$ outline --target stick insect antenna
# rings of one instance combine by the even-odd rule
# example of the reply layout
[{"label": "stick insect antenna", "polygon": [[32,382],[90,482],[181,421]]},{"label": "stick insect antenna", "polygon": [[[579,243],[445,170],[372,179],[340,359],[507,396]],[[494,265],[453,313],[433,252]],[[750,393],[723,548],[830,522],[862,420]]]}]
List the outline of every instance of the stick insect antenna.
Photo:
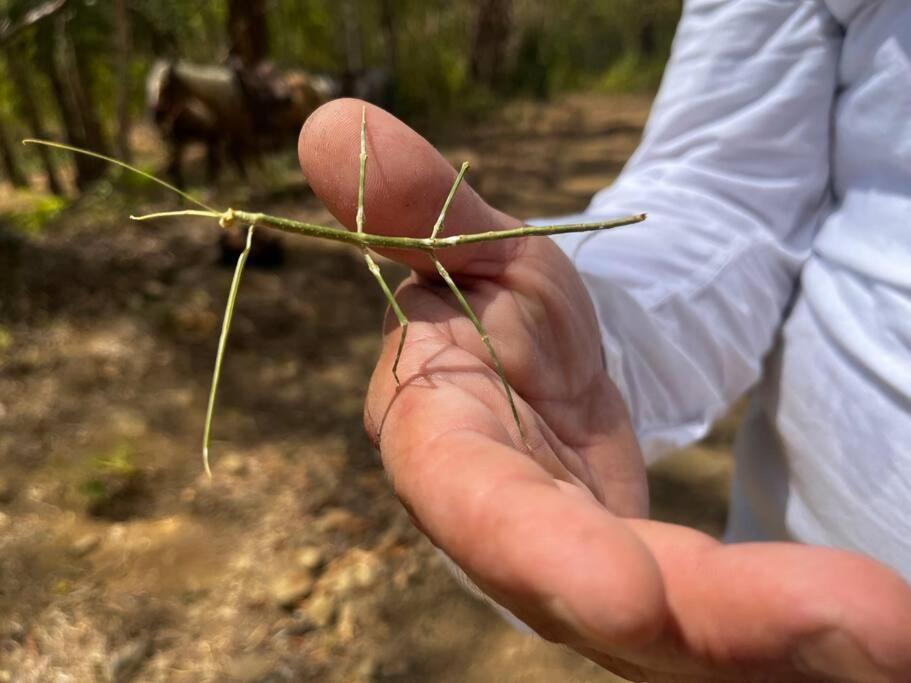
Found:
[{"label": "stick insect antenna", "polygon": [[23,140],[23,144],[36,144],[80,154],[100,159],[108,163],[124,168],[177,194],[186,200],[212,213],[221,215],[221,213],[173,185],[165,181],[139,169],[127,163],[106,155],[58,142],[28,138]]}]

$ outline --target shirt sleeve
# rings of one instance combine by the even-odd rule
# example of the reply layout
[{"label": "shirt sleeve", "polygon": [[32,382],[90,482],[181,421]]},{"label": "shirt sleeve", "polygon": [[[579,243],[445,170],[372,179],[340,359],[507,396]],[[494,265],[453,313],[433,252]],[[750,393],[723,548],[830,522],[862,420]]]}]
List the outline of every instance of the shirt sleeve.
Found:
[{"label": "shirt sleeve", "polygon": [[566,222],[648,212],[645,224],[605,232],[566,235],[556,240],[576,265],[591,295],[599,318],[608,371],[624,395],[648,462],[703,436],[718,417],[758,379],[763,357],[772,346],[818,226],[830,208],[831,125],[842,31],[821,0],[692,0],[686,4],[669,64],[641,144],[615,184],[597,194],[584,214],[567,217]]}]

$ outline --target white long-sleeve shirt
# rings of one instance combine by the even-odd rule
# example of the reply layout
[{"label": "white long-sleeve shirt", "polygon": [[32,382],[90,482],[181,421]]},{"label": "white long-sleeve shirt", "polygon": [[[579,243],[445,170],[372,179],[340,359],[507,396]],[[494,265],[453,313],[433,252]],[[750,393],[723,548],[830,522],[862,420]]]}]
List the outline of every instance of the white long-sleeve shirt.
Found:
[{"label": "white long-sleeve shirt", "polygon": [[907,0],[691,0],[686,3],[671,59],[641,145],[615,184],[596,195],[585,213],[566,220],[588,220],[644,211],[650,215],[646,224],[607,232],[564,236],[558,242],[576,264],[596,304],[609,371],[627,401],[648,460],[700,438],[740,394],[758,385],[735,447],[736,465],[727,540],[789,540],[854,549],[878,558],[911,580],[911,2]]}]

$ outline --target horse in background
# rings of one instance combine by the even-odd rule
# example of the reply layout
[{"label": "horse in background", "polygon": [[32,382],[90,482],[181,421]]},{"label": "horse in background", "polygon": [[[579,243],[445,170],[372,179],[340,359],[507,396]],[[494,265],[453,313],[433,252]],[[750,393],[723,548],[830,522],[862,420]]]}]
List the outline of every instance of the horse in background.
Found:
[{"label": "horse in background", "polygon": [[203,66],[177,61],[157,60],[151,69],[146,81],[146,93],[147,105],[154,123],[169,148],[167,173],[171,181],[179,187],[184,186],[183,167],[184,148],[193,143],[202,143],[206,148],[207,181],[214,184],[220,171],[222,155],[227,152],[242,177],[246,177],[245,158],[253,152],[253,120],[241,89],[232,71],[228,67],[214,66]]},{"label": "horse in background", "polygon": [[239,63],[232,65],[254,121],[254,128],[258,145],[262,149],[284,148],[288,143],[293,145],[306,118],[321,105],[340,96],[341,90],[338,81],[328,76],[300,70],[279,70],[272,63],[265,62],[254,67],[245,67]]},{"label": "horse in background", "polygon": [[[146,82],[147,103],[156,127],[169,146],[167,175],[176,186],[183,187],[183,153],[188,144],[201,143],[206,147],[206,176],[210,186],[217,181],[224,153],[229,156],[241,178],[247,178],[245,159],[257,160],[262,152],[293,145],[306,118],[319,106],[340,96],[354,96],[388,108],[392,105],[393,81],[386,69],[370,69],[343,73],[341,80],[300,70],[281,70],[267,62],[251,67],[232,61],[225,65],[198,65],[180,61],[159,60],[153,65]],[[249,264],[266,267],[279,265],[283,259],[283,250],[277,237],[265,235],[254,243]],[[230,265],[244,247],[243,231],[226,231],[219,236],[220,262]]]},{"label": "horse in background", "polygon": [[[188,63],[159,60],[153,66],[146,80],[147,106],[162,138],[168,145],[167,176],[177,187],[184,187],[183,164],[184,149],[191,143],[202,143],[206,150],[206,176],[210,186],[217,182],[223,155],[227,153],[241,178],[247,178],[245,159],[258,157],[271,122],[262,110],[275,102],[267,96],[266,87],[229,66],[202,66]],[[263,235],[255,244],[250,256],[250,266],[271,267],[279,266],[285,257],[281,242],[275,235]],[[245,240],[242,229],[221,232],[219,239],[219,261],[226,265],[232,263],[243,248]],[[306,115],[300,110],[285,115],[282,126],[290,127],[298,116],[294,125],[299,128]]]},{"label": "horse in background", "polygon": [[227,153],[242,178],[246,177],[246,159],[257,159],[263,151],[279,148],[295,140],[304,121],[320,105],[340,95],[341,88],[333,78],[301,71],[282,71],[269,64],[247,69],[238,64],[220,65],[198,65],[180,61],[158,60],[150,71],[146,83],[147,104],[161,136],[169,145],[167,174],[178,187],[183,184],[182,162],[184,149],[191,143],[202,143],[206,148],[207,179],[210,184],[216,181],[220,171],[222,156]]}]

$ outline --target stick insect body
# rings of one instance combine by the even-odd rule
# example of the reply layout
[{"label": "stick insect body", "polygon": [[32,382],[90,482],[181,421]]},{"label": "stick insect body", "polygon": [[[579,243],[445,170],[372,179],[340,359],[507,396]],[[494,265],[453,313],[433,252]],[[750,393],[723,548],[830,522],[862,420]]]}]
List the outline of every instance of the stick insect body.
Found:
[{"label": "stick insect body", "polygon": [[531,450],[513,394],[499,358],[483,325],[452,277],[437,257],[436,251],[458,246],[505,239],[603,230],[641,222],[647,216],[640,214],[608,221],[545,226],[523,226],[509,230],[481,232],[441,237],[447,212],[469,167],[467,162],[463,163],[428,238],[398,237],[370,234],[365,231],[365,181],[368,156],[366,150],[366,106],[361,116],[358,195],[355,232],[263,214],[231,209],[218,211],[172,185],[119,160],[101,154],[59,143],[30,139],[25,141],[95,157],[124,168],[169,189],[200,208],[130,216],[134,220],[141,221],[167,217],[192,216],[214,218],[223,229],[239,223],[248,226],[245,247],[239,256],[230,287],[221,329],[205,419],[202,452],[205,471],[210,477],[209,448],[214,409],[225,351],[240,283],[256,227],[262,226],[286,232],[351,244],[360,249],[370,272],[377,281],[402,329],[392,370],[395,381],[399,382],[398,367],[406,339],[409,322],[370,252],[378,247],[421,251],[427,253],[440,277],[446,284],[477,331],[488,352],[505,394],[514,421],[526,449]]}]

